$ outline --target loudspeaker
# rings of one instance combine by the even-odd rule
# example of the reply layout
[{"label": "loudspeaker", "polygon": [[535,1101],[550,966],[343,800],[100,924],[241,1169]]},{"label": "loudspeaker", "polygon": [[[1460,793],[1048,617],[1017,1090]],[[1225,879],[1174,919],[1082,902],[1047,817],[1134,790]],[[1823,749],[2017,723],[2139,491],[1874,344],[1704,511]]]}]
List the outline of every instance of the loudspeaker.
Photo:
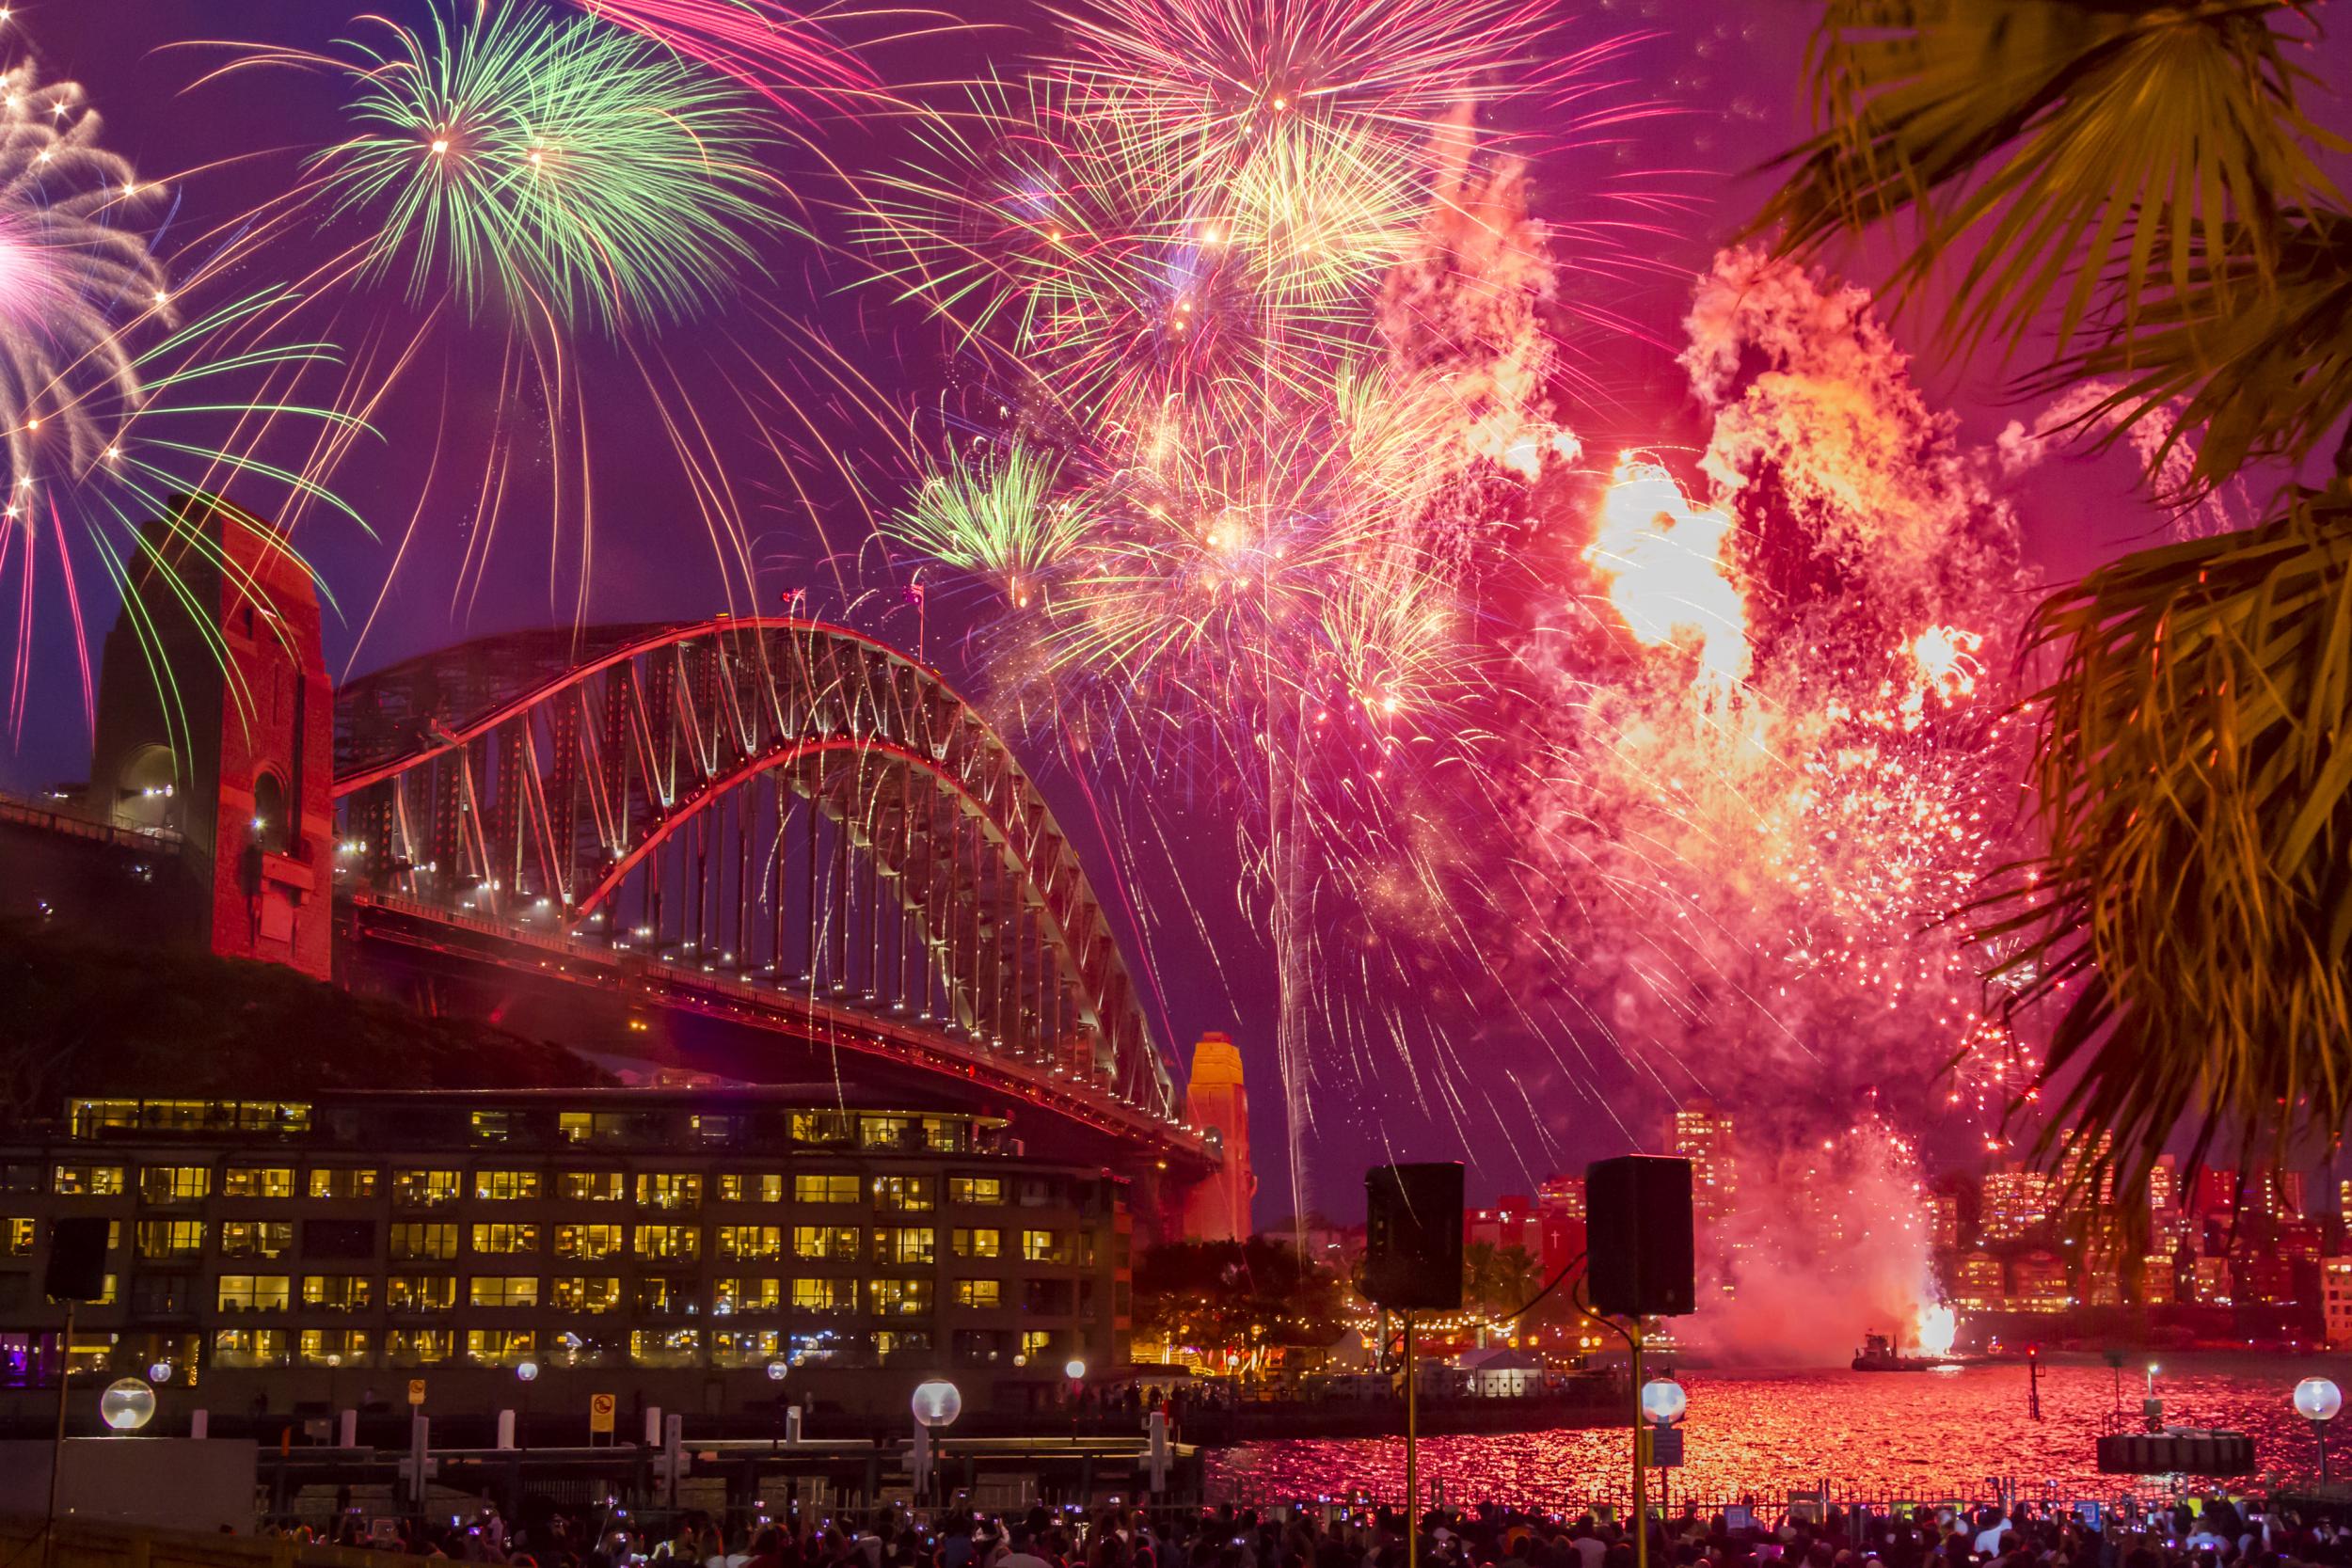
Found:
[{"label": "loudspeaker", "polygon": [[1695,1310],[1692,1163],[1683,1159],[1651,1156],[1625,1156],[1592,1164],[1587,1170],[1587,1273],[1595,1310],[1620,1316],[1664,1316],[1689,1314]]},{"label": "loudspeaker", "polygon": [[1376,1304],[1395,1309],[1454,1311],[1462,1307],[1464,1166],[1457,1163],[1389,1165],[1370,1168],[1366,1175],[1367,1222],[1363,1272],[1364,1295]]},{"label": "loudspeaker", "polygon": [[52,1300],[95,1301],[104,1294],[105,1266],[111,1222],[103,1217],[73,1217],[52,1220],[49,1253],[43,1276],[44,1292]]}]

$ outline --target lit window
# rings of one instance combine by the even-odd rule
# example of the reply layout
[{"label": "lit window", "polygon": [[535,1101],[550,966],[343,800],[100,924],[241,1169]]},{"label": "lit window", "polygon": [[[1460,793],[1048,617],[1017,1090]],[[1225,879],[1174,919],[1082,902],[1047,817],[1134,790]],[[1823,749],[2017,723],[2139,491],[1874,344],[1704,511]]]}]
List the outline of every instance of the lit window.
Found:
[{"label": "lit window", "polygon": [[466,1339],[466,1359],[470,1362],[484,1365],[511,1366],[535,1356],[536,1332],[527,1329],[469,1329]]},{"label": "lit window", "polygon": [[453,1309],[456,1299],[456,1284],[453,1276],[394,1275],[387,1280],[387,1307],[393,1312],[439,1312]]},{"label": "lit window", "polygon": [[1039,1330],[1027,1330],[1021,1334],[1021,1354],[1033,1360],[1045,1354],[1052,1347],[1054,1337],[1052,1331]]},{"label": "lit window", "polygon": [[453,1343],[452,1331],[444,1328],[409,1329],[397,1328],[388,1331],[385,1337],[387,1364],[398,1366],[438,1364],[450,1359]]},{"label": "lit window", "polygon": [[914,1118],[898,1115],[867,1116],[862,1118],[860,1129],[860,1147],[870,1149],[893,1149],[904,1147],[909,1141],[907,1133]]},{"label": "lit window", "polygon": [[309,1195],[313,1199],[351,1200],[373,1198],[378,1192],[378,1172],[373,1169],[321,1167],[309,1171]]},{"label": "lit window", "polygon": [[957,1176],[949,1180],[949,1195],[951,1203],[967,1206],[1001,1206],[1005,1201],[1004,1179],[997,1177]]},{"label": "lit window", "polygon": [[221,1275],[218,1280],[217,1307],[221,1312],[282,1311],[289,1307],[291,1300],[290,1277],[283,1275]]},{"label": "lit window", "polygon": [[792,1281],[792,1305],[795,1309],[813,1313],[838,1314],[850,1312],[855,1310],[855,1288],[853,1280],[801,1277]]},{"label": "lit window", "polygon": [[294,1227],[291,1221],[261,1220],[224,1220],[220,1227],[220,1252],[226,1258],[278,1258],[291,1253],[294,1245]]},{"label": "lit window", "polygon": [[840,1146],[851,1142],[854,1137],[856,1119],[851,1114],[836,1111],[796,1111],[790,1114],[789,1129],[791,1138],[796,1142],[825,1146]]},{"label": "lit window", "polygon": [[718,1226],[716,1232],[717,1257],[729,1259],[773,1259],[782,1256],[781,1231],[777,1226]]},{"label": "lit window", "polygon": [[634,1252],[640,1258],[691,1260],[699,1257],[700,1227],[690,1226],[641,1226],[634,1227]]},{"label": "lit window", "polygon": [[471,1247],[475,1253],[496,1255],[534,1252],[539,1248],[539,1228],[536,1224],[501,1223],[477,1223],[471,1227]]},{"label": "lit window", "polygon": [[434,1169],[402,1169],[394,1171],[392,1178],[392,1197],[396,1205],[405,1207],[426,1207],[445,1205],[455,1201],[459,1194],[459,1173],[454,1170]]},{"label": "lit window", "polygon": [[711,1357],[714,1365],[725,1367],[759,1367],[778,1357],[783,1348],[782,1337],[778,1330],[723,1330],[712,1335]]},{"label": "lit window", "polygon": [[469,1129],[474,1141],[485,1143],[501,1143],[507,1141],[513,1130],[514,1117],[511,1112],[501,1110],[476,1110],[470,1113]]},{"label": "lit window", "polygon": [[540,1172],[517,1170],[481,1170],[476,1173],[474,1195],[478,1200],[528,1200],[540,1198],[542,1180]]},{"label": "lit window", "polygon": [[1001,1256],[1002,1231],[996,1228],[957,1228],[951,1232],[952,1250],[956,1256],[963,1258],[993,1259]]},{"label": "lit window", "polygon": [[871,1337],[876,1355],[885,1361],[901,1351],[911,1354],[926,1353],[930,1349],[930,1335],[926,1331],[883,1330],[875,1332]]},{"label": "lit window", "polygon": [[1054,1231],[1029,1229],[1022,1232],[1023,1258],[1029,1262],[1060,1263],[1067,1261],[1059,1234]]},{"label": "lit window", "polygon": [[565,1200],[607,1202],[623,1200],[626,1190],[625,1176],[619,1171],[565,1171],[561,1176],[562,1196]]},{"label": "lit window", "polygon": [[796,1202],[806,1204],[855,1204],[862,1201],[863,1192],[861,1180],[853,1174],[796,1174],[794,1178],[794,1196]]},{"label": "lit window", "polygon": [[879,1317],[927,1315],[931,1309],[931,1281],[918,1279],[876,1279],[867,1282],[872,1312]]},{"label": "lit window", "polygon": [[700,1332],[692,1329],[639,1329],[631,1332],[628,1354],[632,1363],[641,1366],[694,1366],[700,1363]]},{"label": "lit window", "polygon": [[926,1212],[935,1207],[931,1178],[917,1176],[876,1177],[873,1181],[873,1194],[876,1207],[883,1211]]},{"label": "lit window", "polygon": [[306,1275],[302,1284],[302,1302],[305,1307],[331,1311],[364,1311],[372,1306],[373,1281],[365,1275]]},{"label": "lit window", "polygon": [[702,1177],[693,1173],[650,1173],[638,1176],[636,1187],[637,1201],[639,1206],[679,1211],[692,1210],[700,1206],[702,1196]]},{"label": "lit window", "polygon": [[860,1229],[854,1227],[818,1226],[794,1227],[793,1253],[796,1258],[854,1260],[859,1255]]},{"label": "lit window", "polygon": [[367,1331],[356,1329],[313,1329],[300,1331],[300,1358],[304,1364],[314,1366],[364,1365],[368,1356],[369,1336]]},{"label": "lit window", "polygon": [[0,1222],[0,1246],[4,1246],[7,1256],[26,1256],[34,1250],[37,1237],[37,1221],[31,1217],[11,1217]]},{"label": "lit window", "polygon": [[469,1303],[475,1307],[504,1308],[535,1307],[538,1302],[538,1281],[535,1275],[518,1276],[476,1276],[469,1281]]},{"label": "lit window", "polygon": [[881,1265],[899,1265],[930,1263],[935,1260],[935,1232],[931,1227],[877,1227],[874,1234],[874,1260]]},{"label": "lit window", "polygon": [[224,1170],[221,1191],[224,1196],[263,1198],[290,1198],[295,1196],[295,1172],[290,1167],[229,1166]]},{"label": "lit window", "polygon": [[186,1258],[200,1254],[204,1248],[206,1230],[205,1223],[199,1221],[139,1221],[136,1229],[137,1253],[143,1259]]},{"label": "lit window", "polygon": [[140,1198],[150,1204],[191,1202],[206,1197],[211,1188],[211,1172],[208,1167],[185,1165],[150,1165],[140,1170]]},{"label": "lit window", "polygon": [[996,1308],[1002,1305],[1002,1289],[1000,1281],[993,1279],[963,1279],[956,1282],[957,1305],[963,1307],[981,1308]]},{"label": "lit window", "polygon": [[781,1281],[772,1277],[722,1278],[713,1282],[713,1313],[717,1315],[776,1310],[782,1306]]},{"label": "lit window", "polygon": [[720,1201],[772,1203],[782,1200],[783,1178],[781,1173],[727,1173],[716,1177],[716,1196]]},{"label": "lit window", "polygon": [[288,1330],[276,1328],[218,1329],[214,1335],[213,1366],[219,1368],[264,1368],[287,1366],[291,1361],[292,1337]]},{"label": "lit window", "polygon": [[556,1226],[554,1232],[554,1250],[558,1257],[592,1259],[614,1256],[622,1250],[624,1227],[617,1224],[567,1224]]},{"label": "lit window", "polygon": [[564,1276],[549,1280],[549,1305],[559,1312],[605,1313],[618,1311],[622,1306],[621,1281],[615,1276]]},{"label": "lit window", "polygon": [[52,1191],[58,1196],[120,1196],[124,1191],[124,1167],[118,1165],[58,1165],[53,1172]]}]

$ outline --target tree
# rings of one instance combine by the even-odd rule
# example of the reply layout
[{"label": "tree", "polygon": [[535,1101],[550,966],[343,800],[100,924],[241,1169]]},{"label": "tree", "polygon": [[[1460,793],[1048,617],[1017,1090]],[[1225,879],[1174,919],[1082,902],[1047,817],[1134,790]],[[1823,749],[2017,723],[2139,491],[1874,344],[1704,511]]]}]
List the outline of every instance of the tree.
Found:
[{"label": "tree", "polygon": [[1175,1345],[1196,1345],[1211,1351],[1246,1350],[1253,1347],[1324,1348],[1337,1339],[1342,1331],[1340,1282],[1329,1272],[1303,1259],[1289,1243],[1262,1234],[1244,1242],[1180,1242],[1158,1244],[1140,1255],[1133,1277],[1135,1325],[1141,1335]]},{"label": "tree", "polygon": [[[1790,154],[1791,174],[1758,220],[1801,253],[1837,234],[1893,224],[1903,231],[1893,293],[1947,288],[1941,331],[1953,351],[2017,355],[2035,333],[2050,334],[2026,389],[2100,380],[2082,428],[2146,436],[2152,490],[2181,505],[2268,463],[2291,471],[2333,442],[2333,475],[2316,487],[2282,485],[2260,527],[2122,556],[2040,606],[2031,642],[2051,673],[2035,699],[2040,850],[1974,914],[2008,956],[1996,972],[2019,1009],[2059,1004],[2043,1081],[2058,1086],[2042,1148],[2082,1148],[2074,1179],[2095,1182],[2108,1166],[2135,1189],[2177,1128],[2193,1130],[2192,1167],[2226,1134],[2284,1151],[2298,1128],[2336,1129],[2352,1106],[2352,748],[2338,745],[2352,710],[2352,222],[2317,158],[2339,145],[2307,119],[2297,100],[2312,79],[2289,58],[2315,29],[2311,0],[1829,0],[1808,58],[1819,133]],[[2095,1157],[2096,1132],[2113,1130],[2112,1154]]]}]

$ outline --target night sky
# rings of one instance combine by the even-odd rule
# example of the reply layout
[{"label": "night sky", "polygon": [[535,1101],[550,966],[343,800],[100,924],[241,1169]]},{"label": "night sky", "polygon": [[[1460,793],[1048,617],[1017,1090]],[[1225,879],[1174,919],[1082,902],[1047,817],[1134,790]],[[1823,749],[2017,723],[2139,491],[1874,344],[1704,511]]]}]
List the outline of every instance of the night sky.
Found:
[{"label": "night sky", "polygon": [[[596,552],[586,613],[597,621],[701,618],[721,608],[775,613],[799,591],[810,611],[914,643],[961,684],[982,684],[962,663],[957,599],[933,594],[920,620],[904,591],[907,570],[874,545],[863,505],[889,506],[902,478],[868,416],[828,384],[799,334],[818,331],[870,385],[873,404],[904,409],[934,403],[957,375],[935,329],[818,241],[847,242],[839,185],[814,150],[781,141],[774,161],[816,238],[766,240],[739,303],[660,337],[660,353],[710,418],[752,535],[755,585],[728,584],[623,345],[587,335],[578,363],[591,397]],[[570,526],[551,553],[548,486],[558,463],[530,400],[498,405],[499,324],[444,322],[372,420],[380,435],[338,473],[336,487],[381,535],[370,543],[342,519],[314,515],[301,536],[337,601],[326,634],[334,668],[361,672],[468,636],[570,619],[577,587]],[[1638,244],[1645,264],[1608,289],[1633,329],[1578,346],[1599,394],[1571,420],[1593,434],[1669,448],[1688,439],[1686,399],[1669,345],[1691,275],[1743,219],[1768,183],[1748,171],[1801,131],[1797,71],[1811,8],[1776,0],[1608,0],[1566,12],[1573,42],[1644,32],[1613,71],[1620,101],[1657,100],[1665,111],[1618,129],[1612,145],[1562,150],[1537,168],[1538,216],[1594,216],[1598,183],[1635,176],[1688,206]],[[191,87],[230,53],[182,44],[210,39],[321,50],[350,31],[358,0],[17,0],[0,37],[12,58],[29,44],[48,75],[77,78],[107,122],[106,143],[173,189],[164,254],[205,244],[298,178],[300,157],[342,134],[340,84],[322,73],[246,71]],[[1263,1221],[1289,1212],[1270,1048],[1272,982],[1262,946],[1232,915],[1230,848],[1220,868],[1217,824],[1202,823],[1196,894],[1213,928],[1205,941],[1184,920],[1161,922],[1151,954],[1175,1042],[1222,1028],[1241,1041],[1254,1077]],[[2104,457],[2045,467],[2021,494],[2030,557],[2053,579],[2149,536],[2161,521],[2135,497],[2129,461]],[[1613,1119],[1594,1108],[1623,1087],[1606,1068],[1586,1094],[1530,1085],[1543,1125],[1471,1149],[1473,1196],[1507,1191],[1629,1145],[1616,1118],[1654,1140],[1665,1106],[1635,1099]],[[1334,1087],[1313,1148],[1314,1193],[1335,1213],[1359,1206],[1358,1170],[1370,1159],[1461,1157],[1453,1132],[1388,1086]],[[63,618],[46,593],[38,608],[31,704],[17,745],[0,757],[0,784],[15,792],[81,776],[87,752]],[[973,31],[875,54],[884,74],[900,83],[970,76],[983,58],[1013,65],[1047,26],[1037,7],[947,0]],[[323,316],[345,342],[405,340],[420,320],[395,277],[349,293]],[[1922,384],[1983,441],[2015,414],[1990,365],[1966,373],[1926,359]],[[485,562],[474,497],[485,436],[502,414],[517,436],[514,477]],[[825,156],[850,170],[881,166],[907,150],[887,120],[819,123],[811,134]],[[1081,836],[1094,817],[1068,773],[1037,761],[1061,818]],[[1521,1096],[1489,1082],[1466,1086],[1520,1125]],[[256,284],[270,266],[308,264],[273,249],[246,265]],[[383,14],[421,22],[421,0],[383,0]],[[436,449],[443,467],[419,508],[420,469]],[[771,372],[775,388],[739,398],[754,364]],[[394,551],[415,514],[415,541],[393,577]],[[94,637],[112,620],[112,605],[91,609]],[[1867,278],[1869,257],[1845,260]]]}]

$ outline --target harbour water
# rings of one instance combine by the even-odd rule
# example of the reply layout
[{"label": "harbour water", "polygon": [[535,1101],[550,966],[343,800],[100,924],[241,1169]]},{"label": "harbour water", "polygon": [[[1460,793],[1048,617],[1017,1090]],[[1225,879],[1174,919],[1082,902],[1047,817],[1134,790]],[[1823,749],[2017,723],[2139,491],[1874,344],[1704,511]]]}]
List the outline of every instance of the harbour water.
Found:
[{"label": "harbour water", "polygon": [[[2160,1495],[2172,1479],[2100,1476],[2095,1466],[2094,1439],[2117,1422],[2139,1431],[2148,1356],[2132,1356],[2119,1373],[2098,1357],[2044,1358],[2040,1380],[2041,1419],[2030,1411],[2027,1367],[2012,1362],[1923,1373],[1686,1370],[1685,1465],[1668,1477],[1672,1497],[1721,1500],[1749,1497],[1776,1507],[1794,1492],[1828,1487],[1844,1496],[1911,1501],[1990,1497],[1996,1478],[2024,1495],[2095,1498]],[[2168,1424],[2239,1430],[2254,1437],[2260,1475],[2296,1481],[2317,1475],[2316,1437],[2289,1402],[2294,1385],[2306,1376],[2327,1375],[2352,1391],[2352,1355],[2243,1356],[2204,1354],[2160,1360],[2155,1385]],[[1622,1494],[1628,1472],[1628,1434],[1623,1431],[1564,1430],[1427,1438],[1419,1446],[1422,1481],[1453,1501],[1489,1498],[1544,1508]],[[1259,1501],[1308,1500],[1357,1492],[1390,1499],[1404,1495],[1402,1439],[1269,1441],[1224,1451],[1210,1459],[1210,1492]],[[2352,1463],[2352,1411],[2338,1435]]]}]

